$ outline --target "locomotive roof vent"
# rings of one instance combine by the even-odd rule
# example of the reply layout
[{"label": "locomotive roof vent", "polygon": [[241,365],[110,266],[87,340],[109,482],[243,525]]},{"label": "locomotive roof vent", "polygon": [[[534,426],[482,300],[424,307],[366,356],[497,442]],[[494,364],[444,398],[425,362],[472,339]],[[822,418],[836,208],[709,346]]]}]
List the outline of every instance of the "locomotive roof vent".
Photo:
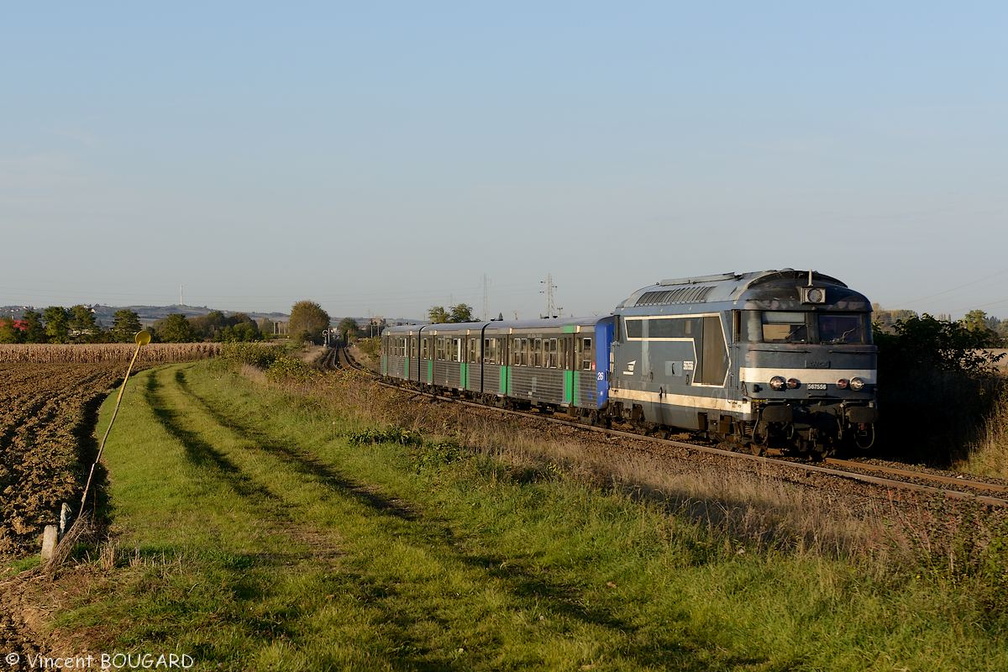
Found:
[{"label": "locomotive roof vent", "polygon": [[690,285],[708,283],[712,283],[738,279],[740,276],[733,272],[719,274],[681,278],[660,280],[656,285],[663,286]]}]

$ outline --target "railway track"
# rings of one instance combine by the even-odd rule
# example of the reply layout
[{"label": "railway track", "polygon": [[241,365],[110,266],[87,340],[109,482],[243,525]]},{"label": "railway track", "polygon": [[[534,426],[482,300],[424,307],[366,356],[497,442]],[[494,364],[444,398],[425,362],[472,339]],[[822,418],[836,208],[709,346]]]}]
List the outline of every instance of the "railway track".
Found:
[{"label": "railway track", "polygon": [[345,346],[339,346],[335,348],[329,348],[318,362],[319,367],[326,369],[364,369],[349,352]]},{"label": "railway track", "polygon": [[[637,432],[592,426],[560,418],[543,416],[546,420],[592,432],[598,432],[611,436],[640,439],[644,438],[662,445],[719,456],[735,460],[748,460],[755,464],[778,466],[798,472],[812,473],[855,481],[889,489],[924,493],[962,500],[970,500],[984,505],[1008,508],[1008,486],[981,481],[950,473],[937,473],[913,470],[909,468],[830,458],[818,463],[772,456],[760,456],[694,442],[647,436]],[[502,410],[507,413],[525,414],[520,411]],[[459,400],[463,403],[483,407],[473,402]]]},{"label": "railway track", "polygon": [[[448,400],[470,407],[526,418],[531,417],[586,432],[603,434],[607,436],[649,441],[663,446],[707,454],[738,461],[749,461],[754,464],[777,467],[799,474],[812,474],[854,481],[893,492],[901,491],[921,493],[958,500],[969,500],[985,506],[1008,508],[1008,485],[988,482],[949,472],[924,471],[901,466],[856,460],[829,458],[817,463],[774,456],[758,455],[721,448],[704,443],[651,436],[640,432],[591,425],[552,414],[522,411],[489,406],[450,394],[439,394],[409,387],[408,391],[434,399]],[[327,356],[328,368],[366,370],[343,348],[335,348]],[[397,389],[407,389],[376,377],[379,384]]]},{"label": "railway track", "polygon": [[912,483],[919,480],[923,487],[937,490],[950,497],[965,499],[973,499],[981,503],[1002,506],[1008,505],[1008,485],[983,481],[961,474],[925,472],[892,465],[870,463],[856,460],[845,460],[833,458],[827,458],[824,463],[849,473],[881,478],[896,477],[902,482]]}]

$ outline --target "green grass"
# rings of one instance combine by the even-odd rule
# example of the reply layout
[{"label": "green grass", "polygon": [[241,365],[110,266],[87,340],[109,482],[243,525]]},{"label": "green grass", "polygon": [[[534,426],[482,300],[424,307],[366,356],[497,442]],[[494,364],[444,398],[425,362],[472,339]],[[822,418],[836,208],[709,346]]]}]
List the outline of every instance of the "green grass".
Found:
[{"label": "green grass", "polygon": [[[99,551],[107,569],[92,589],[61,617],[60,627],[87,632],[98,648],[193,655],[199,669],[635,670],[1008,669],[1008,620],[1002,610],[927,575],[876,572],[808,554],[752,553],[706,529],[613,489],[603,490],[573,479],[549,464],[516,468],[433,437],[417,437],[344,419],[334,404],[257,385],[208,362],[145,371],[132,380],[106,450],[113,545]],[[103,430],[112,410],[107,402],[98,427]]]}]

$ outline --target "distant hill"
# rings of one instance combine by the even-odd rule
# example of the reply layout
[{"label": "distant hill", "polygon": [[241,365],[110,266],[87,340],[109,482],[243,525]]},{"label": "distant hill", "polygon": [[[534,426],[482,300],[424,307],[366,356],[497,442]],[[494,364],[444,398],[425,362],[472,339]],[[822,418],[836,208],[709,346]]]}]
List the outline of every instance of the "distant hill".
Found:
[{"label": "distant hill", "polygon": [[160,306],[125,306],[117,307],[97,305],[92,307],[100,324],[107,327],[113,323],[115,312],[124,308],[136,312],[144,326],[148,326],[159,320],[164,318],[171,314],[182,314],[188,318],[204,316],[213,311],[217,310],[226,315],[232,315],[239,312],[243,312],[257,322],[267,318],[274,322],[286,322],[289,318],[288,314],[273,312],[268,313],[256,312],[236,311],[216,308],[182,305]]},{"label": "distant hill", "polygon": [[[236,313],[243,312],[258,323],[265,317],[274,322],[286,322],[289,318],[289,314],[274,312],[251,312],[182,305],[160,306],[108,306],[97,304],[90,306],[95,313],[96,321],[105,328],[111,327],[114,321],[114,315],[118,310],[127,309],[136,312],[144,326],[150,326],[155,322],[166,317],[170,314],[182,314],[189,318],[203,316],[217,309],[226,315],[232,315]],[[0,309],[0,315],[20,318],[24,310],[24,306],[5,306]],[[42,312],[45,307],[36,307],[35,310]]]}]

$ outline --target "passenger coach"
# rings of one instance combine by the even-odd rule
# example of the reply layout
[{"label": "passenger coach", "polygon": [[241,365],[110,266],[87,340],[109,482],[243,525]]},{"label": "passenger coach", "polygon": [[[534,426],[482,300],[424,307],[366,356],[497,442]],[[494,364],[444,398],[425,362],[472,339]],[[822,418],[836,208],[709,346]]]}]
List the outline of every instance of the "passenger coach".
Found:
[{"label": "passenger coach", "polygon": [[415,325],[387,328],[382,335],[381,373],[391,378],[411,381],[425,387],[467,394],[501,405],[505,404],[544,407],[597,417],[608,401],[609,353],[614,331],[614,317],[529,321],[497,321],[478,323]]}]

